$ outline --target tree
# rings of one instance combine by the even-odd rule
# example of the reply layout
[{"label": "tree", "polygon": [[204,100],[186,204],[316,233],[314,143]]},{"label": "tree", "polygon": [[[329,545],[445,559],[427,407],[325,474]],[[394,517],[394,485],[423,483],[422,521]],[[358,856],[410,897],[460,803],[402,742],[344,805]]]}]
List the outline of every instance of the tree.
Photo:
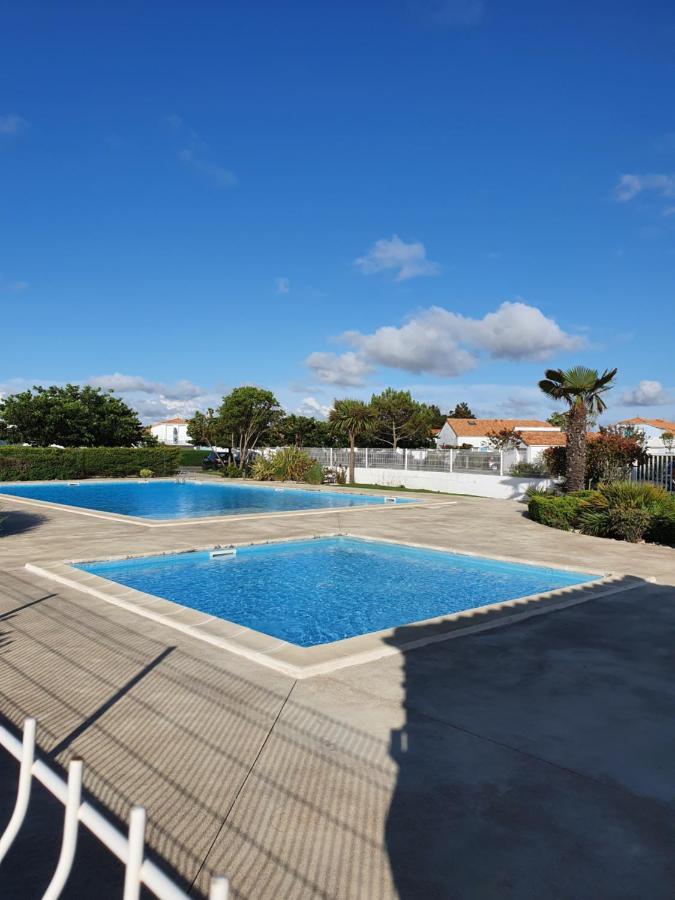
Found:
[{"label": "tree", "polygon": [[92,387],[69,384],[63,386],[52,385],[48,387],[36,386],[29,390],[9,396],[0,402],[0,417],[6,439],[38,446],[60,445],[66,447],[146,445],[157,442],[143,427],[136,412],[111,392]]},{"label": "tree", "polygon": [[497,451],[505,451],[515,449],[519,446],[520,440],[517,434],[513,429],[508,428],[504,428],[493,431],[487,433],[488,444]]},{"label": "tree", "polygon": [[666,450],[671,453],[675,444],[675,436],[671,431],[666,431],[661,434],[661,439]]},{"label": "tree", "polygon": [[218,423],[215,433],[225,438],[224,444],[239,451],[238,467],[243,469],[251,452],[264,437],[277,426],[282,415],[282,411],[275,396],[271,391],[252,386],[242,386],[232,390],[230,394],[224,397],[217,414]]},{"label": "tree", "polygon": [[395,449],[403,442],[419,446],[429,444],[431,432],[436,420],[434,412],[429,406],[413,399],[410,392],[387,388],[381,394],[372,396],[370,406],[373,414],[372,433],[380,442]]},{"label": "tree", "polygon": [[[585,466],[585,486],[593,486],[618,480],[625,480],[629,477],[631,466],[643,464],[647,457],[644,442],[644,435],[639,431],[634,434],[626,435],[623,428],[609,427],[600,427],[600,433],[589,436],[586,449]],[[566,469],[566,460],[565,447],[548,447],[543,454],[548,470],[553,477],[564,476]]]},{"label": "tree", "polygon": [[554,426],[559,428],[564,431],[567,425],[568,417],[567,413],[563,412],[556,411],[549,416],[546,421],[550,424]]},{"label": "tree", "polygon": [[584,486],[586,453],[586,440],[589,414],[596,415],[602,412],[606,406],[602,395],[611,388],[617,369],[605,370],[601,376],[596,370],[581,366],[577,366],[567,370],[555,369],[546,370],[544,379],[538,382],[540,389],[548,396],[557,400],[563,400],[568,404],[566,432],[567,436],[566,457],[566,479],[565,490],[570,491],[582,490]]},{"label": "tree", "polygon": [[349,438],[349,481],[353,484],[355,480],[354,474],[355,462],[355,443],[357,438],[371,433],[374,419],[374,415],[370,406],[362,401],[348,398],[335,401],[329,415],[329,421],[335,433]]},{"label": "tree", "polygon": [[[187,433],[190,440],[195,446],[208,446],[213,453],[215,447],[225,445],[227,438],[223,433],[221,420],[210,407],[205,414],[199,411],[195,412],[194,416],[187,421]],[[217,464],[221,462],[220,457],[216,457]]]},{"label": "tree", "polygon": [[268,440],[275,444],[315,447],[333,446],[335,439],[327,422],[311,417],[294,414],[282,416],[275,431],[270,433]]},{"label": "tree", "polygon": [[454,410],[448,413],[448,418],[460,418],[473,419],[475,416],[466,402],[461,402],[456,404]]}]

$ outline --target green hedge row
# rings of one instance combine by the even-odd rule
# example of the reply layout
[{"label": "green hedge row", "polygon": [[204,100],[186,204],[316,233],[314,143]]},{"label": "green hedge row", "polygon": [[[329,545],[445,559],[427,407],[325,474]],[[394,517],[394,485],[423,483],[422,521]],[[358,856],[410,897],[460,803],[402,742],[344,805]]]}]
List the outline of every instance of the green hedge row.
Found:
[{"label": "green hedge row", "polygon": [[0,448],[0,481],[65,480],[110,476],[117,477],[138,475],[141,469],[151,469],[155,476],[169,476],[177,473],[181,463],[179,448],[166,447],[126,448],[105,447],[97,448],[42,448],[6,446]]},{"label": "green hedge row", "polygon": [[560,495],[541,493],[532,494],[529,499],[528,511],[532,519],[547,526],[567,531],[578,530],[586,534],[635,542],[641,540],[675,547],[675,496],[669,494],[661,488],[646,484],[637,484],[629,482],[617,482],[601,486],[596,490],[588,490]]},{"label": "green hedge row", "polygon": [[187,449],[180,449],[180,465],[193,467],[200,466],[202,462],[210,452],[209,450]]}]

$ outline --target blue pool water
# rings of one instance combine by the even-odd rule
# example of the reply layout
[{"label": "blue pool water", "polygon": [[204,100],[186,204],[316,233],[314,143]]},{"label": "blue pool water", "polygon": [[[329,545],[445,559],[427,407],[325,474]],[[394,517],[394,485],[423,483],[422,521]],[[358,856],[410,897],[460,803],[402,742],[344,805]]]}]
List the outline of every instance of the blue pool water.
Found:
[{"label": "blue pool water", "polygon": [[211,559],[206,551],[129,560],[82,564],[76,567],[116,582],[240,624],[298,645],[307,647],[519,597],[594,580],[594,576],[342,537],[239,548],[234,556]]},{"label": "blue pool water", "polygon": [[[0,492],[16,496],[96,510],[145,518],[166,519],[332,508],[340,508],[372,504],[383,504],[383,497],[324,491],[247,486],[242,484],[197,482],[180,483],[159,481],[144,483],[133,481],[111,481],[107,482],[82,482],[71,485],[64,483],[46,483],[35,485],[1,485]],[[397,498],[397,502],[403,503],[411,501]]]}]

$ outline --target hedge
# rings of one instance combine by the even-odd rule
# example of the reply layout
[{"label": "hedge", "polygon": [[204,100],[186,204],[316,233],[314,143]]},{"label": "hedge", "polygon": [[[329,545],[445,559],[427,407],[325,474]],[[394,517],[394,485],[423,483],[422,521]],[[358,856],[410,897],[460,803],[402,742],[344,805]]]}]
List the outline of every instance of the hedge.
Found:
[{"label": "hedge", "polygon": [[125,448],[106,447],[96,448],[37,448],[12,445],[0,447],[0,481],[64,480],[111,476],[118,477],[138,475],[141,469],[151,469],[156,476],[168,476],[179,472],[181,449],[169,447]]},{"label": "hedge", "polygon": [[180,449],[180,465],[183,466],[193,466],[191,467],[201,466],[202,462],[208,455],[210,451],[209,450],[187,449]]},{"label": "hedge", "polygon": [[629,482],[618,482],[599,486],[598,490],[587,490],[560,495],[541,493],[533,493],[529,499],[528,510],[531,518],[544,525],[566,531],[578,530],[583,533],[635,542],[642,539],[668,546],[675,546],[675,497],[654,486]]}]

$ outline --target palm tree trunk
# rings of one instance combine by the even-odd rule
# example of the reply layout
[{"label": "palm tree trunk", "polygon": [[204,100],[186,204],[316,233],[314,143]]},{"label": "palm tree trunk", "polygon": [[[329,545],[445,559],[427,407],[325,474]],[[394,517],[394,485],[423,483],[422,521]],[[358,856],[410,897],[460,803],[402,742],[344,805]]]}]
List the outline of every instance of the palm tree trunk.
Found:
[{"label": "palm tree trunk", "polygon": [[353,431],[349,431],[350,446],[349,455],[349,480],[350,484],[355,484],[355,435]]},{"label": "palm tree trunk", "polygon": [[585,403],[577,402],[570,408],[567,426],[566,469],[566,479],[565,488],[567,492],[583,490],[585,486],[586,454],[586,425],[587,413]]}]

